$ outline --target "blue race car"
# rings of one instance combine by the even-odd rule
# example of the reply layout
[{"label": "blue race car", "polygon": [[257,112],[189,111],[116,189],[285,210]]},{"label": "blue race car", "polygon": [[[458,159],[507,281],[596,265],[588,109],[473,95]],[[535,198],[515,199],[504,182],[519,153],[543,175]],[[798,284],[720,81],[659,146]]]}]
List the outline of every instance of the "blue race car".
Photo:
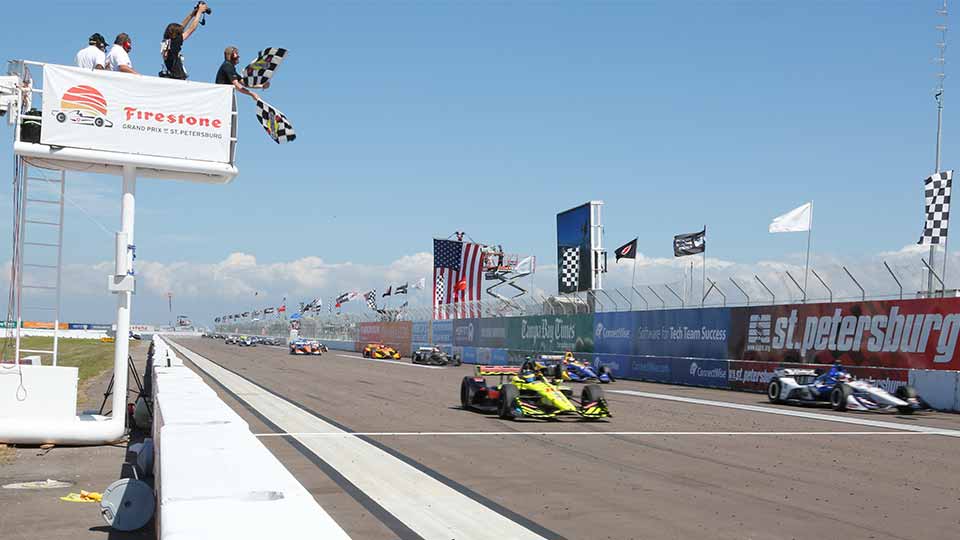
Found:
[{"label": "blue race car", "polygon": [[595,369],[592,365],[586,362],[576,360],[572,352],[567,351],[563,356],[557,355],[541,355],[537,364],[543,370],[559,380],[573,382],[599,382],[605,384],[616,382],[612,372],[608,366],[599,366]]},{"label": "blue race car", "polygon": [[861,411],[898,411],[902,414],[909,414],[917,410],[929,409],[929,405],[919,396],[913,387],[907,385],[899,386],[892,395],[871,380],[856,379],[839,364],[834,364],[829,371],[822,373],[818,370],[790,368],[781,368],[776,370],[768,385],[768,398],[771,403],[816,404],[828,404],[836,411],[856,410]]}]

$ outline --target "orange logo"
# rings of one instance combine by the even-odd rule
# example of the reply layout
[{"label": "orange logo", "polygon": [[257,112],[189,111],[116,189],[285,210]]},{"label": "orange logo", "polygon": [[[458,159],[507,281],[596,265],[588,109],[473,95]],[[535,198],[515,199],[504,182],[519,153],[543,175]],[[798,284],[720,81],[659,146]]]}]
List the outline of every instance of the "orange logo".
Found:
[{"label": "orange logo", "polygon": [[75,124],[86,125],[92,125],[98,127],[112,127],[113,123],[106,118],[107,112],[107,103],[105,98],[96,88],[86,85],[78,85],[70,88],[62,96],[59,110],[53,111],[55,117],[58,122],[64,123],[68,121]]}]

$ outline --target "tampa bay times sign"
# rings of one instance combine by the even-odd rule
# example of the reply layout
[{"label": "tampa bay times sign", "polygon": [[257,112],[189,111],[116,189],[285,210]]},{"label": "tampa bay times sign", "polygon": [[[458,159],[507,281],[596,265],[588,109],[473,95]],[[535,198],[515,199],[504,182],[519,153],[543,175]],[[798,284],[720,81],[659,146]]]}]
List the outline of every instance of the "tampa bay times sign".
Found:
[{"label": "tampa bay times sign", "polygon": [[47,65],[43,69],[44,89],[41,143],[46,145],[225,163],[229,163],[233,112],[233,95],[231,86],[191,82],[105,71],[89,71],[71,67]]}]

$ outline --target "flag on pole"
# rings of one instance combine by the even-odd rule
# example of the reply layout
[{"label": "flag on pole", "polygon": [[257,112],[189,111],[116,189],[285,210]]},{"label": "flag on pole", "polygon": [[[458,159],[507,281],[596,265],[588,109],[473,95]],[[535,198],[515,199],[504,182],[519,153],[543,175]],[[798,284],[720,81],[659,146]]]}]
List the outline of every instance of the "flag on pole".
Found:
[{"label": "flag on pole", "polygon": [[945,244],[948,234],[949,210],[951,194],[952,170],[933,174],[925,180],[925,217],[924,228],[918,245]]},{"label": "flag on pole", "polygon": [[383,293],[382,297],[387,297],[391,296],[392,292],[392,285],[387,287],[389,288]]},{"label": "flag on pole", "polygon": [[674,236],[674,256],[678,257],[703,253],[705,250],[705,229],[699,232],[682,234]]},{"label": "flag on pole", "polygon": [[410,284],[406,283],[403,285],[398,286],[394,292],[394,294],[407,294],[409,285]]},{"label": "flag on pole", "polygon": [[812,218],[812,203],[808,202],[784,214],[774,218],[769,227],[769,233],[794,232],[805,232],[811,230]]},{"label": "flag on pole", "polygon": [[414,285],[415,290],[416,289],[424,289],[425,287],[425,278],[420,278]]},{"label": "flag on pole", "polygon": [[472,306],[468,309],[464,308],[463,303],[479,301],[481,297],[483,276],[482,267],[482,246],[479,244],[459,241],[434,239],[434,307],[435,319],[446,319],[450,315],[440,306],[448,304],[460,304],[454,315],[458,317],[467,317],[478,316],[479,312]]},{"label": "flag on pole", "polygon": [[375,311],[377,310],[376,297],[376,291],[377,290],[373,289],[364,294],[364,298],[370,308]]},{"label": "flag on pole", "polygon": [[634,238],[634,239],[620,247],[615,251],[616,262],[623,258],[636,259],[638,238]]}]

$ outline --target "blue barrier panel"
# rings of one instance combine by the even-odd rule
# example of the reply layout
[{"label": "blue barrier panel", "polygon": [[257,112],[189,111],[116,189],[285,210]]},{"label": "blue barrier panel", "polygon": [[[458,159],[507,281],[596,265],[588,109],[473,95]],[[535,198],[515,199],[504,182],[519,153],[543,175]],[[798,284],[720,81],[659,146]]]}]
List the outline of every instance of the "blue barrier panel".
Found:
[{"label": "blue barrier panel", "polygon": [[432,321],[432,337],[431,341],[436,344],[444,344],[448,345],[453,344],[453,321],[445,320],[447,321]]},{"label": "blue barrier panel", "polygon": [[429,334],[430,328],[429,329],[430,323],[427,321],[414,321],[412,325],[411,340],[414,343],[426,343],[430,342]]},{"label": "blue barrier panel", "polygon": [[721,388],[729,388],[728,374],[729,364],[727,360],[694,358],[683,358],[656,356],[643,356],[612,354],[597,355],[596,364],[610,367],[615,377],[621,378],[682,385]]},{"label": "blue barrier panel", "polygon": [[479,319],[459,319],[453,321],[453,343],[458,346],[465,347],[476,347],[479,336]]},{"label": "blue barrier panel", "polygon": [[601,313],[594,316],[593,338],[596,351],[601,353],[689,358],[726,358],[728,333],[730,324],[730,308],[707,308],[702,309],[609,313]]}]

